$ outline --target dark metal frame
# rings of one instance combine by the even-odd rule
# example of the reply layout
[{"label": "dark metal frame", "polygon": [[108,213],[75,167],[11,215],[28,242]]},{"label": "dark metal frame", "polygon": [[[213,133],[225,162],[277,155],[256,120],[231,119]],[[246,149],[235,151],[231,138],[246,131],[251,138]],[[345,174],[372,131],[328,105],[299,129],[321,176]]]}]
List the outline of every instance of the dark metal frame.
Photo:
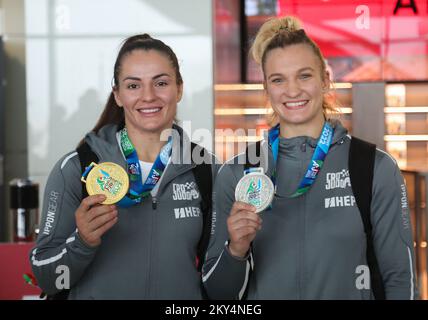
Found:
[{"label": "dark metal frame", "polygon": [[[427,245],[428,219],[428,209],[426,204],[428,200],[428,172],[422,172],[407,170],[401,170],[404,176],[408,175],[412,177],[414,194],[414,203],[412,203],[410,208],[414,210],[414,217],[412,222],[414,225],[415,234],[414,235],[414,240],[416,244],[415,249],[415,266],[418,286],[421,297],[426,299],[428,294],[428,282],[425,276],[427,271],[428,263],[428,249]],[[411,198],[409,194],[409,199]]]},{"label": "dark metal frame", "polygon": [[6,231],[7,226],[6,225],[7,220],[6,213],[7,212],[6,208],[5,193],[6,195],[5,174],[5,129],[5,92],[4,88],[5,82],[5,75],[4,54],[4,50],[3,39],[0,35],[0,241],[6,241],[5,237]]},{"label": "dark metal frame", "polygon": [[248,47],[248,43],[247,20],[245,12],[245,0],[240,0],[240,9],[239,7],[240,13],[239,19],[240,29],[240,49],[241,47],[240,54],[240,77],[241,83],[247,83],[247,73]]}]

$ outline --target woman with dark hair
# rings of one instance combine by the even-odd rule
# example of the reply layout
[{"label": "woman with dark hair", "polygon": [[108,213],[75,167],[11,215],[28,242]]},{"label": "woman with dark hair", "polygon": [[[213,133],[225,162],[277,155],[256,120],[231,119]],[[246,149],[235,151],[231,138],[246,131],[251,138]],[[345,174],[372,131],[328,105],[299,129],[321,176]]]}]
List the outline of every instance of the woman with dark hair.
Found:
[{"label": "woman with dark hair", "polygon": [[[191,143],[180,127],[175,124],[177,105],[182,96],[183,84],[176,55],[164,42],[144,34],[130,37],[122,45],[114,66],[114,84],[106,106],[94,129],[82,140],[76,152],[71,152],[58,161],[50,174],[45,191],[40,233],[30,258],[33,271],[41,288],[50,296],[63,293],[62,289],[69,289],[68,299],[199,299],[203,297],[198,263],[202,258],[198,245],[206,229],[203,217],[207,209],[201,207],[203,195],[196,180],[195,163],[185,163],[183,156],[191,152]],[[129,176],[130,188],[124,197],[116,204],[102,204],[107,201],[105,195],[95,194],[87,196],[81,182],[83,152],[79,151],[82,146],[98,157],[99,163],[110,162],[123,168]]]},{"label": "woman with dark hair", "polygon": [[[264,87],[273,110],[271,114],[271,129],[260,143],[261,159],[257,168],[250,166],[245,154],[238,155],[220,168],[216,180],[214,198],[216,218],[205,264],[203,281],[210,298],[225,299],[242,298],[247,294],[247,299],[415,299],[417,295],[414,267],[414,252],[406,189],[401,173],[394,159],[374,146],[349,135],[335,115],[335,110],[326,97],[331,84],[325,61],[318,46],[305,32],[296,18],[287,16],[270,19],[261,26],[254,41],[252,52],[255,61],[260,64],[264,78]],[[239,198],[246,201],[236,201],[235,189]],[[271,205],[266,200],[273,198]]]}]

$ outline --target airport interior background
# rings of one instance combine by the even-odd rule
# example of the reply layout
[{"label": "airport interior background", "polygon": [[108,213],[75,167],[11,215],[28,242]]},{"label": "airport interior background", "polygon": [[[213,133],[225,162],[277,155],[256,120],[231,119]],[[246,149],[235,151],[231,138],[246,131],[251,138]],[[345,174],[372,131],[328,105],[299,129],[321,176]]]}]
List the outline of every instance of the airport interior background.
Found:
[{"label": "airport interior background", "polygon": [[[197,1],[149,0],[93,0],[89,2],[81,0],[0,0],[0,76],[2,80],[0,88],[0,242],[0,299],[37,298],[38,290],[23,281],[22,274],[30,272],[26,261],[35,236],[43,191],[49,171],[62,155],[73,149],[85,132],[90,130],[103,107],[111,87],[111,69],[121,40],[132,34],[147,32],[164,40],[173,47],[179,58],[185,84],[185,93],[179,109],[178,119],[191,122],[191,128],[185,128],[193,139],[214,151],[220,159],[225,160],[244,150],[247,142],[256,142],[269,127],[266,118],[270,110],[263,88],[261,71],[247,52],[258,28],[267,18],[294,14],[301,19],[307,33],[322,49],[333,83],[330,95],[340,106],[341,120],[351,134],[376,144],[395,158],[405,178],[409,199],[416,257],[416,276],[421,298],[428,299],[427,248],[428,209],[426,205],[428,174],[428,1],[375,0],[366,5],[354,0],[210,0]],[[12,198],[23,185],[31,189],[32,205],[28,212],[22,213]],[[25,222],[30,234],[16,238],[18,219],[28,214]],[[201,127],[215,132],[210,141],[199,139],[197,132]],[[113,25],[107,21],[119,21]],[[118,14],[124,19],[116,19]]]}]

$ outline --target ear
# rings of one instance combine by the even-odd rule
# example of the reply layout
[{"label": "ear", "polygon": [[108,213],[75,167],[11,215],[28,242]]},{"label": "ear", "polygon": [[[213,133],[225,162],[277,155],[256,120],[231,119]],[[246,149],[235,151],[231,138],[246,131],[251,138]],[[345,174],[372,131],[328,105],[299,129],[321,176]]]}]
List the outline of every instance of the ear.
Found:
[{"label": "ear", "polygon": [[113,92],[116,103],[119,107],[123,107],[123,105],[119,96],[118,90],[117,87],[115,87],[112,89],[112,93]]},{"label": "ear", "polygon": [[326,70],[324,74],[323,81],[323,92],[325,93],[329,91],[330,90],[330,86],[331,82],[330,75],[329,71]]},{"label": "ear", "polygon": [[177,96],[177,103],[181,101],[183,92],[183,88],[184,84],[179,84],[181,85],[177,85],[177,91],[178,89]]}]

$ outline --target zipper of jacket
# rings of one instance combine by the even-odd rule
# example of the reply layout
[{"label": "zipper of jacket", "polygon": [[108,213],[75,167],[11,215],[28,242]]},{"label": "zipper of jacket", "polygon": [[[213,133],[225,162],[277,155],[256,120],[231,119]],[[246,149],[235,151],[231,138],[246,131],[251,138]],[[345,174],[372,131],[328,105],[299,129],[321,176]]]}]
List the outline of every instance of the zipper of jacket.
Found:
[{"label": "zipper of jacket", "polygon": [[[299,220],[300,230],[299,235],[300,233],[300,238],[298,242],[299,244],[299,259],[298,257],[299,264],[298,273],[299,271],[298,278],[298,300],[304,299],[305,275],[305,247],[306,247],[305,243],[306,237],[305,238],[306,226],[306,194],[300,195],[301,199],[299,205],[299,209],[300,215]],[[307,143],[303,143],[300,147],[301,152],[303,153],[301,157],[302,159],[306,159],[307,149]],[[305,167],[301,167],[301,174],[304,175],[305,171]]]},{"label": "zipper of jacket", "polygon": [[[308,201],[308,194],[306,193],[301,196],[300,210],[301,216],[300,223],[301,229],[300,233],[301,237],[299,241],[300,246],[299,251],[300,256],[299,257],[299,295],[298,300],[306,299],[307,293],[307,280],[306,261],[307,245],[306,241],[307,227],[307,218],[308,212],[307,207]],[[304,143],[301,147],[302,152],[306,154],[303,158],[307,159],[311,159],[316,147],[311,145],[308,143]],[[304,175],[306,171],[306,167],[302,167],[302,175]],[[309,154],[306,153],[309,152]]]},{"label": "zipper of jacket", "polygon": [[304,299],[305,295],[305,273],[306,275],[305,269],[305,265],[306,243],[305,244],[306,236],[306,195],[302,195],[302,201],[300,204],[301,208],[300,213],[301,211],[301,217],[300,221],[301,227],[301,233],[300,231],[301,238],[299,241],[300,246],[299,251],[299,288],[299,300]]},{"label": "zipper of jacket", "polygon": [[[155,259],[153,257],[153,241],[155,222],[154,220],[156,216],[156,214],[152,214],[151,219],[150,235],[149,244],[149,265],[147,277],[148,281],[147,282],[147,297],[148,299],[152,299],[152,291],[153,293],[152,287],[153,283],[152,282],[152,274],[153,264]],[[157,198],[156,196],[152,196],[152,209],[155,210],[157,209]]]},{"label": "zipper of jacket", "polygon": [[157,203],[158,205],[157,197],[155,196],[153,197],[152,198],[152,209],[155,210],[157,209]]}]

